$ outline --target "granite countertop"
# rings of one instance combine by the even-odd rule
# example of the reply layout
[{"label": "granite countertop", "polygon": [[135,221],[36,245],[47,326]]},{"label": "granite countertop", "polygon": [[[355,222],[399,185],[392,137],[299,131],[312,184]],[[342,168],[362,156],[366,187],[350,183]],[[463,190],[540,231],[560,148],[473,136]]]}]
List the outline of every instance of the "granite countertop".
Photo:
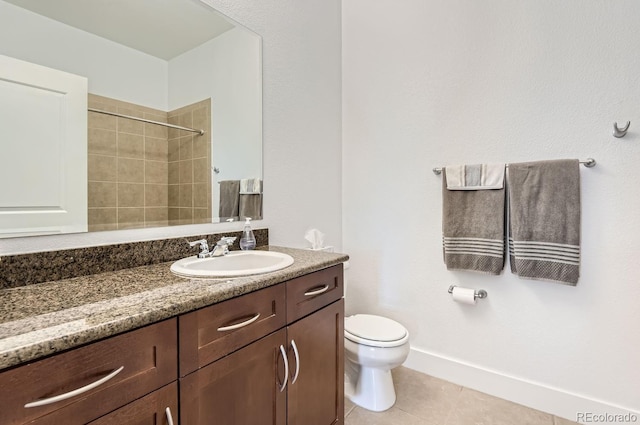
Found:
[{"label": "granite countertop", "polygon": [[0,370],[140,327],[294,278],[346,261],[349,256],[342,254],[269,246],[262,249],[286,253],[294,258],[294,264],[277,272],[232,279],[192,279],[180,277],[170,272],[171,262],[138,267],[123,270],[0,290]]}]

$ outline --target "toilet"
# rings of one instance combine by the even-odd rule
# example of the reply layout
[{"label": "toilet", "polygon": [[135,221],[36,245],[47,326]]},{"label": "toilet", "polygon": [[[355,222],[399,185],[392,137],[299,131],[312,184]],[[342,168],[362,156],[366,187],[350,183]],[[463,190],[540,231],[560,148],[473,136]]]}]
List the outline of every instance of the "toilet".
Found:
[{"label": "toilet", "polygon": [[365,314],[357,314],[345,318],[344,328],[345,362],[345,395],[354,403],[359,406],[372,411],[383,411],[392,407],[396,399],[396,395],[390,370],[404,363],[409,353],[409,334],[406,328],[394,320],[380,316]]}]

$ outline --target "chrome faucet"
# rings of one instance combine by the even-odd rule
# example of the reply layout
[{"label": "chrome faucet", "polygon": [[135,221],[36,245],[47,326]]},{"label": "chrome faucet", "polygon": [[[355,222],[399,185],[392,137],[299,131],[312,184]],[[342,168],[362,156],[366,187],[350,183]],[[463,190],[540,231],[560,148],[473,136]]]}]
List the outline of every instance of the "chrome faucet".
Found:
[{"label": "chrome faucet", "polygon": [[229,245],[235,243],[236,237],[229,237],[223,236],[217,243],[213,250],[208,256],[214,257],[218,257],[223,256],[229,253]]},{"label": "chrome faucet", "polygon": [[194,247],[198,245],[200,245],[200,253],[197,254],[198,258],[205,258],[211,256],[212,253],[209,250],[209,248],[208,243],[206,239],[200,239],[202,240],[191,241],[193,242],[188,242],[190,246],[190,247]]}]

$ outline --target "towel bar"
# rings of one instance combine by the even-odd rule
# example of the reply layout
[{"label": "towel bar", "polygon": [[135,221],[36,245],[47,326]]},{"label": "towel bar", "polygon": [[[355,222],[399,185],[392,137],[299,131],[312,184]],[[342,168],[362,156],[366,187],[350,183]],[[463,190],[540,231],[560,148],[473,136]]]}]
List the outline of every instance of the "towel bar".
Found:
[{"label": "towel bar", "polygon": [[[474,292],[474,299],[479,299],[477,298],[483,299],[487,297],[489,295],[488,294],[485,290],[481,289]],[[448,290],[448,293],[452,294],[453,293],[453,289],[457,286],[455,285],[451,285]]]},{"label": "towel bar", "polygon": [[[594,167],[596,164],[596,160],[592,158],[587,158],[585,161],[581,160],[578,162],[588,168]],[[437,167],[432,169],[432,170],[435,175],[440,175],[442,172],[443,167]],[[506,167],[510,166],[507,163]]]}]

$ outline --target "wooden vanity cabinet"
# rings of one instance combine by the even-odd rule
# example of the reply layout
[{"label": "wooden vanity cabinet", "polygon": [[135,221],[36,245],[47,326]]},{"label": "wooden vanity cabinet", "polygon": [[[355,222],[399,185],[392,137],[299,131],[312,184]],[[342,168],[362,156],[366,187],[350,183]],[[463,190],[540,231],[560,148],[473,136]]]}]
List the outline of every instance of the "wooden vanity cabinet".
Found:
[{"label": "wooden vanity cabinet", "polygon": [[[37,425],[64,425],[86,424],[96,419],[175,381],[177,377],[177,319],[170,319],[40,360],[0,373],[0,399],[2,403],[0,410],[0,425],[32,424]],[[92,389],[91,385],[101,381],[103,381]],[[50,401],[31,407],[34,402],[38,404],[44,401]],[[120,424],[136,423],[124,421]]]},{"label": "wooden vanity cabinet", "polygon": [[[0,425],[82,425],[179,425],[339,425],[344,423],[343,389],[343,270],[340,264],[192,312],[46,358],[0,372]],[[40,405],[26,407],[33,402]]]},{"label": "wooden vanity cabinet", "polygon": [[[181,423],[187,425],[321,425],[344,424],[343,389],[343,329],[344,315],[342,265],[341,264],[296,279],[194,312],[200,320],[184,316],[193,328],[191,334],[208,335],[211,341],[217,340],[209,330],[217,327],[220,323],[210,324],[221,316],[232,318],[225,310],[229,307],[236,318],[229,323],[244,323],[239,319],[256,317],[260,303],[249,298],[268,300],[272,299],[264,291],[286,291],[286,320],[280,328],[267,335],[263,334],[252,341],[245,339],[251,326],[257,325],[258,320],[235,330],[227,331],[225,338],[235,342],[225,351],[218,347],[217,351],[226,355],[180,378],[180,409]],[[243,305],[254,308],[236,310],[238,304],[232,302],[244,298]],[[284,312],[282,305],[271,310],[273,318]],[[199,346],[190,350],[208,346],[207,341],[199,340]],[[243,332],[245,337],[232,338],[233,332]],[[179,323],[182,355],[183,349],[182,333],[183,324]],[[246,345],[236,351],[238,340],[242,340]],[[218,315],[205,311],[216,308]]]}]

